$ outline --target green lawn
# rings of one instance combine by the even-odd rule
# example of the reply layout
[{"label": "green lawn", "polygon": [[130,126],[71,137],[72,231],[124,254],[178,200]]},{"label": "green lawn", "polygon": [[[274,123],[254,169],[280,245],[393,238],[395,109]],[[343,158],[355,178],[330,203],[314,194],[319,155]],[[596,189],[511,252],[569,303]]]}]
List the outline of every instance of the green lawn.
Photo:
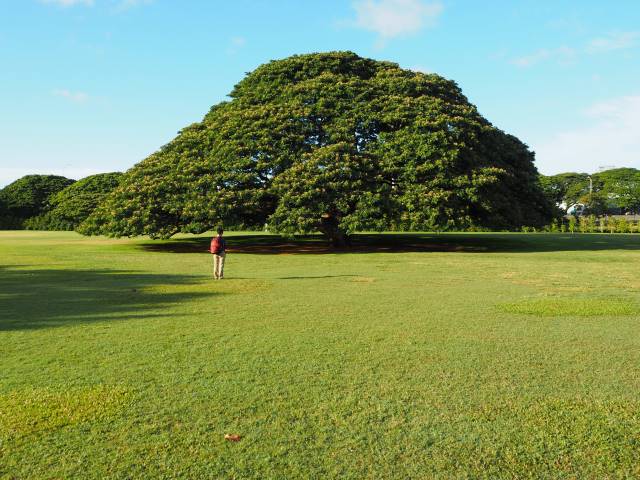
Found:
[{"label": "green lawn", "polygon": [[[640,468],[640,236],[522,234],[360,235],[350,252],[327,252],[317,238],[307,237],[295,244],[265,235],[230,235],[225,281],[213,282],[207,237],[186,237],[164,242],[85,238],[71,232],[0,232],[0,478],[261,478],[639,478]],[[240,442],[224,441],[228,432],[242,435]]]}]

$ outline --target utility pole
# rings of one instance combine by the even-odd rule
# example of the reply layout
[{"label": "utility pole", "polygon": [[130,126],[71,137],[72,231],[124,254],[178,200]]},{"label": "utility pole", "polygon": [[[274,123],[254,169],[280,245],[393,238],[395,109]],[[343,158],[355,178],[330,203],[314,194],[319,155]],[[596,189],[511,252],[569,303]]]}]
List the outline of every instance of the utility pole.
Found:
[{"label": "utility pole", "polygon": [[592,195],[593,187],[592,176],[588,174],[589,184],[589,201],[588,210],[590,215],[592,214],[593,210],[593,200]]}]

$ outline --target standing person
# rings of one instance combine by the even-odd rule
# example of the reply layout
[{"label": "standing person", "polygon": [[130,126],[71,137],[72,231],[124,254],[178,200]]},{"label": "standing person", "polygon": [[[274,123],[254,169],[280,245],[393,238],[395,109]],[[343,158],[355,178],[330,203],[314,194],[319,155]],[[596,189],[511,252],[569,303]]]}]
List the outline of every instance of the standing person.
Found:
[{"label": "standing person", "polygon": [[217,235],[212,239],[210,247],[210,251],[213,255],[214,263],[214,278],[218,280],[223,278],[225,257],[226,257],[226,243],[223,237],[223,230],[221,226],[217,230]]}]

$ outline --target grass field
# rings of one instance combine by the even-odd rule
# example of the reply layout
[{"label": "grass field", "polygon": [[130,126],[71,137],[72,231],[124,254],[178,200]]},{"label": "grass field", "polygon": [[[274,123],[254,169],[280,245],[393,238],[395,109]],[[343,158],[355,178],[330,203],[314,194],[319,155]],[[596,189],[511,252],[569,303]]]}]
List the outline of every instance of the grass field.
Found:
[{"label": "grass field", "polygon": [[[265,235],[230,235],[225,281],[213,282],[207,237],[185,237],[163,242],[85,238],[73,233],[0,231],[0,478],[25,478],[640,478],[640,235],[479,234],[358,236],[351,252],[327,252],[317,238],[309,237],[293,244]],[[224,441],[228,432],[243,436],[239,442]]]}]

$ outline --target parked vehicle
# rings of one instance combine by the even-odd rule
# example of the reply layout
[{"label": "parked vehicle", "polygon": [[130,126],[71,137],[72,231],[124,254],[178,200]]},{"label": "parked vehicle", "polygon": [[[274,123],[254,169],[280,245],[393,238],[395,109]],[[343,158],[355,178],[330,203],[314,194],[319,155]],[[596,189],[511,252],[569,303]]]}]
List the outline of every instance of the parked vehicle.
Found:
[{"label": "parked vehicle", "polygon": [[581,203],[575,203],[568,207],[566,211],[567,215],[580,216],[584,214],[586,210],[586,205],[585,205]]}]

